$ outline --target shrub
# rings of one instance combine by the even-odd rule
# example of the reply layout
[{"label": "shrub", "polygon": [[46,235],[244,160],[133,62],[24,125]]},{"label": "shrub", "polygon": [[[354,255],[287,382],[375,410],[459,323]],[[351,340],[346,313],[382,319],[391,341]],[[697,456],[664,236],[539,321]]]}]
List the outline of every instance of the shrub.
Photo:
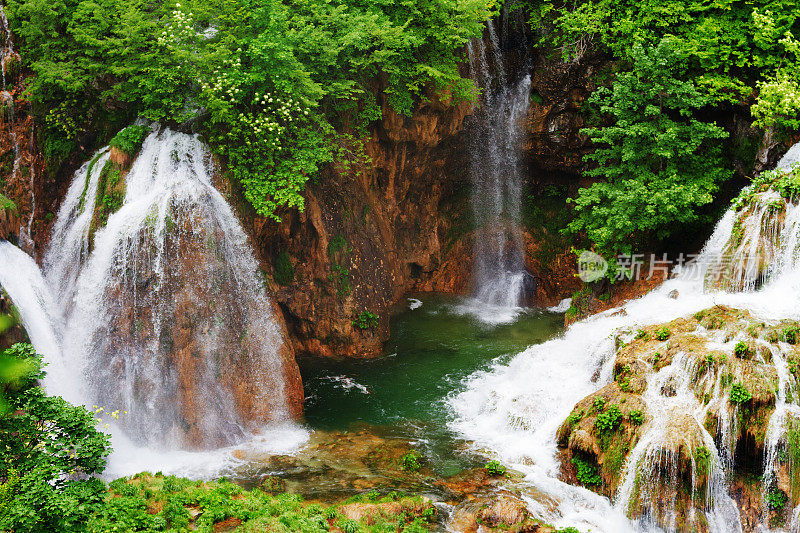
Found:
[{"label": "shrub", "polygon": [[788,500],[787,494],[778,489],[772,489],[767,493],[766,498],[766,502],[769,508],[774,510],[778,510],[783,509]]},{"label": "shrub", "polygon": [[793,345],[797,343],[798,333],[800,332],[800,328],[797,326],[791,326],[783,329],[782,334],[783,332],[783,337],[786,343]]},{"label": "shrub", "polygon": [[730,394],[729,398],[731,403],[739,405],[747,402],[752,399],[752,395],[746,388],[742,383],[736,383],[732,385]]},{"label": "shrub", "polygon": [[360,313],[352,322],[353,326],[361,330],[373,329],[378,327],[379,323],[379,319],[377,315],[365,310]]},{"label": "shrub", "polygon": [[734,352],[735,356],[742,359],[748,359],[752,355],[751,351],[746,342],[740,341],[735,345]]},{"label": "shrub", "polygon": [[619,424],[622,417],[621,411],[617,405],[612,405],[607,411],[599,414],[595,422],[595,426],[600,433],[609,432],[614,430]]},{"label": "shrub", "polygon": [[602,479],[599,474],[597,468],[589,462],[578,457],[574,457],[571,462],[576,468],[576,477],[579,482],[585,485],[598,485],[602,483]]},{"label": "shrub", "polygon": [[629,419],[633,425],[641,425],[644,420],[644,415],[641,410],[635,410],[630,412]]},{"label": "shrub", "polygon": [[123,129],[114,136],[109,143],[110,146],[116,148],[129,155],[134,156],[139,150],[144,140],[150,132],[150,128],[146,126],[131,125]]},{"label": "shrub", "polygon": [[2,354],[2,358],[25,362],[32,371],[16,377],[15,382],[4,386],[10,414],[0,418],[0,434],[3,450],[0,466],[0,531],[14,531],[19,533],[49,531],[74,531],[82,528],[92,514],[101,507],[105,488],[104,482],[92,476],[103,471],[110,450],[108,437],[96,429],[94,414],[82,407],[72,405],[59,397],[47,396],[38,383],[45,374],[41,369],[41,359],[29,344],[16,344]]},{"label": "shrub", "polygon": [[490,460],[484,467],[484,468],[490,476],[502,476],[507,472],[506,467],[501,464],[496,460]]},{"label": "shrub", "polygon": [[593,403],[593,407],[596,412],[602,412],[604,408],[606,401],[604,398],[600,397],[596,398]]},{"label": "shrub", "polygon": [[688,224],[697,222],[701,207],[711,202],[719,184],[734,174],[722,158],[722,138],[729,136],[724,129],[713,122],[704,120],[701,111],[709,102],[707,94],[694,80],[686,77],[685,48],[669,36],[654,42],[633,45],[630,56],[632,71],[618,73],[612,87],[602,87],[593,93],[588,102],[601,108],[606,119],[602,126],[581,130],[591,139],[594,149],[584,159],[594,162],[587,174],[600,178],[588,187],[580,189],[574,201],[576,218],[567,227],[571,233],[585,235],[600,254],[610,257],[630,252],[650,239],[662,239]]},{"label": "shrub", "polygon": [[422,465],[421,461],[422,457],[419,453],[415,451],[411,451],[403,456],[401,459],[401,469],[410,472],[416,472],[420,469]]},{"label": "shrub", "polygon": [[655,331],[655,338],[660,341],[664,341],[668,339],[671,335],[671,331],[667,328],[663,326]]}]

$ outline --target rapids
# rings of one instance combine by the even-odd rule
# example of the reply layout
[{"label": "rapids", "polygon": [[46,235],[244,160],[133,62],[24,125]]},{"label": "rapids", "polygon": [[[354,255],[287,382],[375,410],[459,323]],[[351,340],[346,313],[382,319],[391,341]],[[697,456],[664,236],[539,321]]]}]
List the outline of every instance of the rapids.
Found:
[{"label": "rapids", "polygon": [[[626,515],[637,476],[645,480],[644,485],[656,490],[658,472],[669,468],[670,458],[657,454],[665,439],[677,438],[668,429],[678,416],[692,415],[703,429],[704,409],[685,384],[691,371],[679,357],[651,377],[644,398],[652,419],[644,428],[644,434],[626,462],[620,490],[611,501],[588,490],[561,482],[558,476],[560,468],[556,455],[556,431],[578,401],[612,381],[616,335],[648,325],[662,323],[720,304],[746,310],[766,321],[800,317],[800,258],[796,252],[800,203],[789,202],[779,228],[768,224],[775,245],[768,273],[757,291],[746,264],[739,278],[743,281],[732,293],[706,287],[706,277],[729,246],[737,215],[730,209],[721,219],[694,264],[643,297],[571,325],[564,334],[545,343],[530,347],[508,362],[496,364],[492,369],[475,373],[464,381],[463,390],[451,396],[449,402],[454,415],[450,428],[524,473],[528,483],[558,503],[549,507],[532,500],[531,509],[547,522],[604,532],[661,530],[651,520],[631,521]],[[736,532],[742,530],[736,506],[727,491],[726,478],[731,462],[731,449],[716,449],[713,436],[704,431],[704,443],[711,452],[710,488],[705,516],[711,532]],[[781,422],[787,410],[797,408],[786,404],[786,395],[782,393],[770,424],[770,443],[773,451],[781,433]],[[678,385],[675,396],[667,399],[659,391],[659,382],[676,377]],[[745,218],[745,233],[758,234],[764,226],[762,215]],[[728,399],[716,397],[710,403],[723,411],[722,424],[730,434],[731,416],[725,408]],[[778,164],[785,170],[797,163],[800,145],[795,145]],[[775,452],[767,452],[767,479]],[[777,367],[786,366],[779,354],[775,358]],[[662,517],[661,524],[669,529],[670,517]],[[724,348],[732,352],[734,342],[728,342]]]}]

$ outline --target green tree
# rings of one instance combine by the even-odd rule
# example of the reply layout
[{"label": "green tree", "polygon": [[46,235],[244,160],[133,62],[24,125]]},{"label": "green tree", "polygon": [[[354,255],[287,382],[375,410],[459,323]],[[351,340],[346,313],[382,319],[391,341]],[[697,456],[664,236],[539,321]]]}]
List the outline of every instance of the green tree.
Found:
[{"label": "green tree", "polygon": [[697,119],[697,111],[709,103],[708,97],[702,95],[693,79],[687,79],[684,59],[675,49],[670,39],[664,39],[657,46],[647,47],[637,44],[632,51],[632,72],[622,72],[610,88],[601,88],[590,99],[608,119],[608,125],[584,130],[597,148],[586,158],[597,164],[588,174],[603,179],[581,190],[574,201],[576,218],[568,225],[568,231],[585,234],[601,254],[632,253],[633,247],[653,238],[664,239],[680,225],[697,220],[697,207],[710,203],[719,183],[732,174],[721,157],[720,141],[728,134],[714,123]]},{"label": "green tree", "polygon": [[775,55],[782,61],[774,75],[768,77],[758,84],[759,92],[756,103],[750,108],[757,124],[765,129],[773,128],[795,130],[800,128],[800,42],[788,29],[781,35],[781,28],[772,10],[764,13],[754,12],[754,21],[758,31],[759,42],[770,43],[774,46],[776,41],[783,49],[783,53]]},{"label": "green tree", "polygon": [[303,188],[333,156],[339,134],[363,134],[366,125],[382,117],[385,101],[398,113],[409,114],[416,103],[433,93],[457,99],[474,97],[473,83],[459,74],[462,45],[482,32],[483,23],[493,11],[494,0],[186,0],[154,3],[146,0],[8,0],[8,14],[17,35],[24,66],[35,74],[26,81],[35,116],[41,121],[40,141],[52,172],[80,147],[104,142],[138,116],[170,125],[191,126],[205,136],[259,215],[278,217],[282,208],[303,207]]},{"label": "green tree", "polygon": [[93,476],[103,470],[110,449],[108,437],[96,429],[94,415],[85,408],[71,405],[59,397],[48,396],[38,384],[45,373],[41,370],[41,359],[29,344],[16,344],[1,355],[25,363],[35,370],[2,385],[9,409],[0,419],[0,531],[42,533],[83,531],[89,518],[102,504],[105,487],[103,481]]}]

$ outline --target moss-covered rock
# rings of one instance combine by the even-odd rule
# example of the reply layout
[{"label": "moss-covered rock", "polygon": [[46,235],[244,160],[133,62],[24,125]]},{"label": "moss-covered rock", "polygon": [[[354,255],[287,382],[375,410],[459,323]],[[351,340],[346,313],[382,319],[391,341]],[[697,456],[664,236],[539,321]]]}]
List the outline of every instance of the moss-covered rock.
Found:
[{"label": "moss-covered rock", "polygon": [[121,208],[124,200],[126,188],[126,182],[125,178],[128,169],[122,166],[110,158],[105,163],[98,180],[97,192],[94,207],[94,212],[92,222],[90,228],[90,235],[93,236],[95,232],[105,226],[110,216]]},{"label": "moss-covered rock", "polygon": [[[618,382],[614,382],[580,401],[573,409],[572,413],[559,429],[557,435],[559,446],[567,452],[562,459],[563,474],[567,480],[582,484],[593,490],[609,496],[615,493],[619,483],[622,467],[627,455],[639,439],[641,426],[646,417],[646,405],[640,395],[621,390]],[[592,468],[596,468],[599,478],[592,475]]]},{"label": "moss-covered rock", "polygon": [[[707,530],[703,512],[710,501],[705,497],[711,468],[720,468],[711,449],[713,444],[735,464],[732,475],[762,467],[767,433],[780,391],[785,391],[789,402],[792,390],[797,390],[800,354],[794,344],[800,341],[800,323],[786,320],[769,324],[753,317],[746,311],[718,306],[666,323],[616,333],[617,351],[612,362],[614,381],[578,402],[556,434],[562,453],[562,477],[569,482],[581,484],[603,495],[629,498],[628,514],[633,518],[646,515],[657,521],[672,516],[686,529]],[[796,435],[789,427],[774,486],[766,492],[773,506],[779,506],[784,496],[793,503],[800,495],[800,478],[793,465],[800,465],[800,423]],[[635,479],[625,480],[626,461],[636,461],[633,473]],[[796,440],[796,464],[789,460]],[[627,493],[619,494],[624,480]],[[756,514],[749,507],[743,514]],[[632,450],[638,454],[631,460]]]}]

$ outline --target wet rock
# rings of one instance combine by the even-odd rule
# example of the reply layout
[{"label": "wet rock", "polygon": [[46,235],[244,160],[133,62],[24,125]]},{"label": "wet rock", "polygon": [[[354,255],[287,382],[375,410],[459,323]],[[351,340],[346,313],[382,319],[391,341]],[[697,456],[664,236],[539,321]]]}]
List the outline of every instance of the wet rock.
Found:
[{"label": "wet rock", "polygon": [[266,476],[259,484],[263,491],[269,493],[278,493],[285,492],[286,488],[286,482],[281,478],[277,476]]},{"label": "wet rock", "polygon": [[506,491],[494,493],[475,495],[455,508],[446,525],[448,531],[463,533],[470,533],[510,531],[520,533],[524,532],[555,533],[554,528],[530,516],[527,506],[518,494]]}]

